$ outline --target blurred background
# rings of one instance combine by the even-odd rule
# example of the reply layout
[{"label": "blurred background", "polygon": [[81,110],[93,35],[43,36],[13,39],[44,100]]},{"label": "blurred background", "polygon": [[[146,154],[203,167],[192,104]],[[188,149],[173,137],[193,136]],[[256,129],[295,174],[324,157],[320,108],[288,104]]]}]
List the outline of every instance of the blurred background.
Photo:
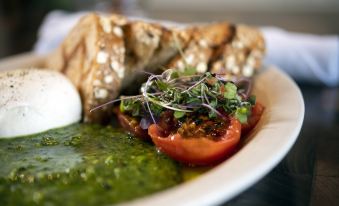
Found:
[{"label": "blurred background", "polygon": [[187,0],[119,0],[17,0],[0,0],[0,58],[3,57],[31,50],[37,38],[37,32],[40,25],[47,13],[53,10],[76,11],[87,11],[116,12],[128,15],[184,22],[211,21],[226,20],[236,23],[243,23],[261,26],[277,26],[292,31],[320,34],[339,34],[339,0],[333,0],[239,0],[235,1],[227,0],[209,0],[207,1]]}]

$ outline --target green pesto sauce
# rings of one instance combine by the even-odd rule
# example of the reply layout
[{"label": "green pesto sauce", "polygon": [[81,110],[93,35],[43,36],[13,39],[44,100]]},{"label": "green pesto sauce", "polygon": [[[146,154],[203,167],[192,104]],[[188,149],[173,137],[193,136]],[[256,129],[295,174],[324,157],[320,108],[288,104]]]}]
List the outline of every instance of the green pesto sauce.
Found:
[{"label": "green pesto sauce", "polygon": [[118,129],[86,124],[76,124],[64,128],[56,129],[35,135],[8,139],[0,139],[0,195],[1,205],[105,205],[133,199],[176,185],[182,181],[181,168],[177,163],[164,155],[158,153],[153,145],[130,136]]}]

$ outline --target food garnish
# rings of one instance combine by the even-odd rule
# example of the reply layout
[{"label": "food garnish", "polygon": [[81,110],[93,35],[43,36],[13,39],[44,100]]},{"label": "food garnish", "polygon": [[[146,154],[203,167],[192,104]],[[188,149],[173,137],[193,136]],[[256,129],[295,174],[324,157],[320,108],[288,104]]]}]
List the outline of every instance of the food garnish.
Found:
[{"label": "food garnish", "polygon": [[97,109],[105,105],[120,101],[120,112],[129,114],[134,117],[141,117],[141,127],[147,128],[151,122],[156,123],[162,112],[168,110],[173,111],[173,116],[177,119],[182,120],[189,117],[192,113],[197,113],[213,118],[219,117],[223,118],[227,115],[233,116],[242,123],[246,123],[247,119],[251,112],[251,106],[255,105],[255,96],[249,96],[249,91],[251,88],[251,80],[245,78],[234,82],[224,80],[222,75],[214,74],[207,72],[203,74],[197,74],[195,68],[189,68],[182,72],[171,69],[167,70],[159,75],[151,74],[146,82],[141,86],[141,95],[131,96],[123,96],[119,99],[107,103],[93,109]]},{"label": "food garnish", "polygon": [[120,101],[120,105],[114,109],[121,126],[130,132],[139,137],[146,140],[152,140],[159,150],[165,153],[176,160],[191,165],[208,165],[220,162],[235,151],[236,147],[239,143],[242,130],[245,134],[252,129],[259,120],[264,108],[257,103],[255,96],[250,95],[251,85],[251,79],[236,79],[232,81],[225,80],[222,75],[207,72],[203,74],[198,74],[194,68],[188,68],[182,72],[177,70],[171,69],[165,71],[160,75],[151,74],[146,82],[142,85],[139,95],[131,96],[123,96],[119,99],[110,102],[93,109],[97,109],[105,105]]}]

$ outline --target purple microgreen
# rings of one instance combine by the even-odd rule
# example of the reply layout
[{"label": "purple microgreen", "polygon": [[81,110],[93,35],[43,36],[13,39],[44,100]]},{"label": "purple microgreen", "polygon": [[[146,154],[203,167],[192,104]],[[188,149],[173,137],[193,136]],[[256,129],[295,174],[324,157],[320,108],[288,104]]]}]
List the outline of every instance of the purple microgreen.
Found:
[{"label": "purple microgreen", "polygon": [[203,103],[200,105],[207,108],[210,110],[219,116],[219,117],[224,118],[225,118],[224,115],[221,114],[221,113],[211,106],[207,104]]},{"label": "purple microgreen", "polygon": [[139,125],[140,125],[141,128],[145,130],[145,129],[149,129],[148,128],[151,124],[152,121],[150,119],[143,117],[140,121]]},{"label": "purple microgreen", "polygon": [[148,86],[149,86],[152,79],[156,77],[153,75],[151,75],[148,79],[145,85],[145,87],[143,93],[144,98],[147,106],[148,111],[151,117],[154,124],[156,124],[156,122],[151,110],[150,107],[148,100],[147,91]]},{"label": "purple microgreen", "polygon": [[187,92],[191,90],[195,87],[202,83],[204,81],[206,81],[204,80],[208,77],[205,77],[203,78],[197,82],[193,85],[189,87],[189,88],[182,92]]}]

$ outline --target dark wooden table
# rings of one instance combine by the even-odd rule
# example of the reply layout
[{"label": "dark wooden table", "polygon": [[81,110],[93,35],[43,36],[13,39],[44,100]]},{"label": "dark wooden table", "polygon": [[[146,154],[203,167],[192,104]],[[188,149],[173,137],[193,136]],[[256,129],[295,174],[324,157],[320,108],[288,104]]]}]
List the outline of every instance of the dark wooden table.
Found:
[{"label": "dark wooden table", "polygon": [[300,85],[301,90],[305,101],[305,117],[303,126],[297,141],[286,157],[282,160],[280,164],[261,180],[253,186],[241,194],[224,204],[226,206],[270,206],[274,205],[283,206],[302,206],[306,205],[317,206],[331,206],[339,205],[339,88],[330,88],[305,85]]}]

